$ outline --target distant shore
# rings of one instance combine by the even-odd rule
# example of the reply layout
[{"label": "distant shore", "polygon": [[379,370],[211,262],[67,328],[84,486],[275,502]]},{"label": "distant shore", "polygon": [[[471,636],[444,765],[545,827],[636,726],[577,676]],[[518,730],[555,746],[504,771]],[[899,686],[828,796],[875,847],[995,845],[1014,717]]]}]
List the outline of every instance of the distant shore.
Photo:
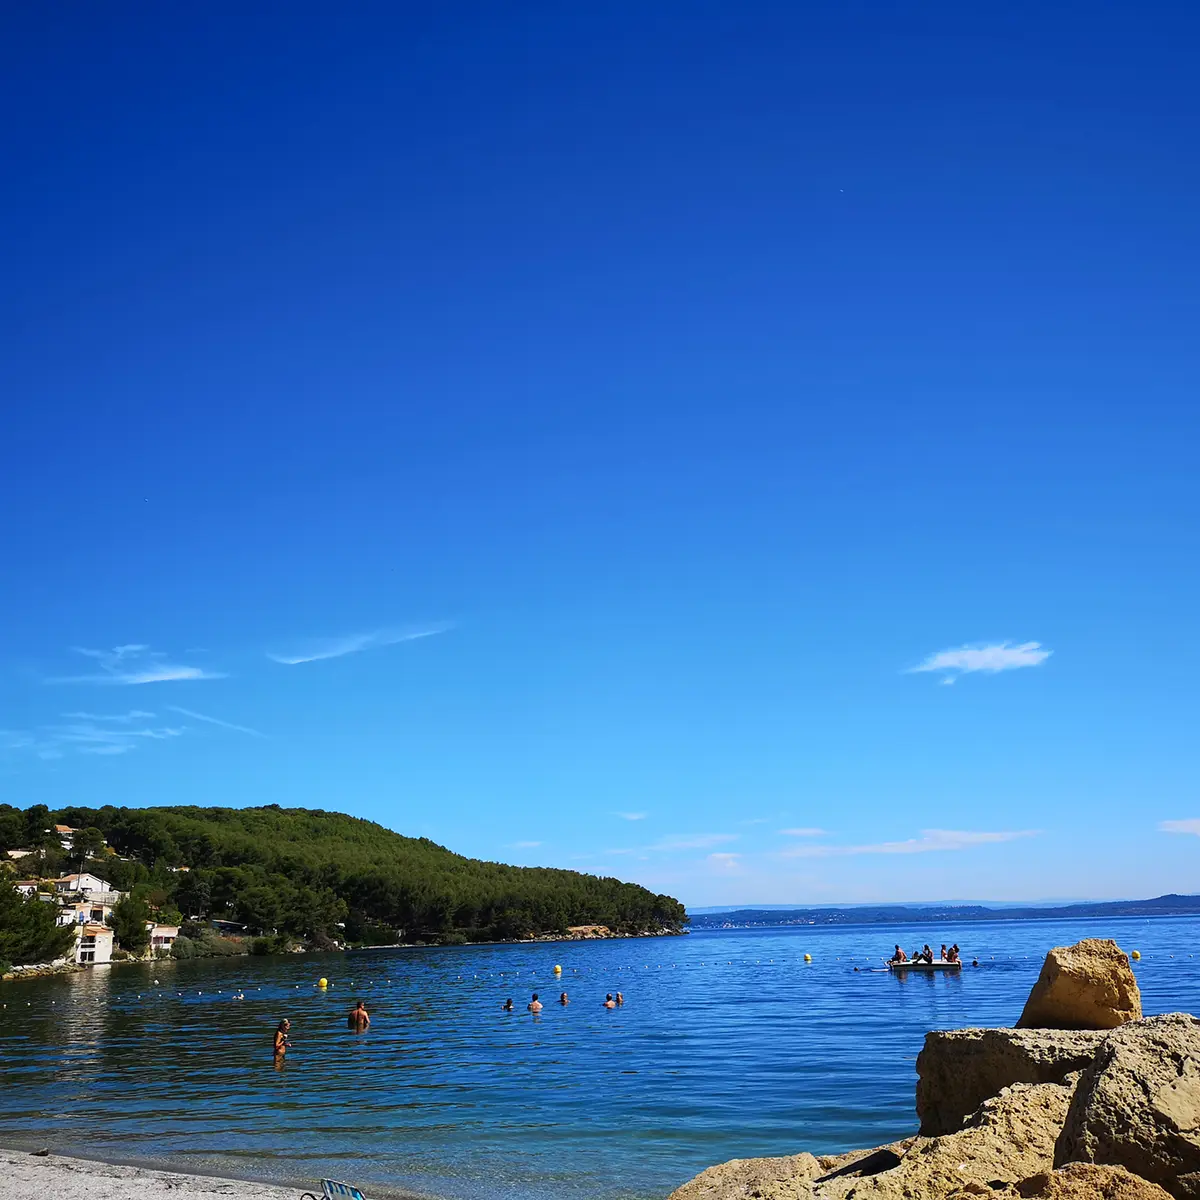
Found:
[{"label": "distant shore", "polygon": [[[202,1174],[169,1170],[169,1162],[158,1158],[154,1167],[136,1165],[128,1160],[123,1162],[56,1155],[40,1156],[25,1150],[0,1149],[0,1175],[4,1176],[4,1200],[42,1200],[51,1195],[57,1200],[127,1200],[134,1195],[140,1200],[295,1200],[305,1191],[321,1196],[320,1179],[291,1183],[266,1183],[232,1175]],[[433,1200],[428,1196],[371,1186],[363,1186],[363,1192],[374,1200]]]}]

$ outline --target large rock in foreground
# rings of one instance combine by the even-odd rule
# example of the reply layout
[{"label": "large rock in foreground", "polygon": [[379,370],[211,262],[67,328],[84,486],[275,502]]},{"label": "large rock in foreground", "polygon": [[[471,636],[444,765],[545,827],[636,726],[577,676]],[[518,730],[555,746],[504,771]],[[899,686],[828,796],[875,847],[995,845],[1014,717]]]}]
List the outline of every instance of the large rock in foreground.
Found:
[{"label": "large rock in foreground", "polygon": [[1082,1075],[1055,1155],[1058,1162],[1080,1161],[1120,1165],[1160,1185],[1177,1197],[1200,1198],[1200,1022],[1190,1015],[1178,1013],[1149,1019],[1118,1029],[1105,1037],[1094,1063]]},{"label": "large rock in foreground", "polygon": [[1113,941],[1106,939],[1085,939],[1072,946],[1054,948],[1049,952],[1017,1024],[1017,1028],[1038,1028],[1092,1030],[1113,1029],[1142,1017],[1140,993],[1127,957]]},{"label": "large rock in foreground", "polygon": [[769,1159],[736,1160],[709,1169],[673,1193],[670,1200],[893,1200],[942,1200],[972,1183],[990,1191],[1053,1169],[1054,1147],[1068,1110],[1072,1093],[1067,1085],[1016,1086],[986,1103],[961,1132],[937,1138],[917,1138],[857,1154],[818,1158],[808,1154]]},{"label": "large rock in foreground", "polygon": [[1022,1181],[1014,1186],[998,1190],[975,1184],[969,1185],[953,1195],[949,1200],[969,1200],[984,1195],[1000,1200],[1170,1200],[1170,1195],[1160,1187],[1119,1167],[1074,1163],[1050,1173],[1043,1173]]},{"label": "large rock in foreground", "polygon": [[1069,1074],[1091,1065],[1105,1033],[1096,1031],[975,1028],[929,1032],[915,1066],[919,1077],[915,1096],[921,1135],[934,1136],[955,1132],[987,1100],[1015,1083],[1061,1083]]}]

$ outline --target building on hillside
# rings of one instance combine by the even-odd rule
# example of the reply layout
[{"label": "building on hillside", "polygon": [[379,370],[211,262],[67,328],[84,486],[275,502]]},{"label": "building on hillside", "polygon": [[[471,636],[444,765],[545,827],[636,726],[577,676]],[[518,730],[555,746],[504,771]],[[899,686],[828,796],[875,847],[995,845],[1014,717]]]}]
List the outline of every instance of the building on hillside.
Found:
[{"label": "building on hillside", "polygon": [[54,827],[54,833],[58,838],[64,851],[70,851],[72,844],[72,837],[78,831],[70,826],[56,824]]},{"label": "building on hillside", "polygon": [[179,933],[179,926],[158,924],[154,922],[147,922],[146,926],[150,936],[150,948],[152,952],[164,951],[170,951]]},{"label": "building on hillside", "polygon": [[65,904],[59,912],[58,921],[59,926],[105,923],[113,910],[113,904],[93,898]]},{"label": "building on hillside", "polygon": [[95,893],[108,893],[112,890],[110,884],[106,881],[89,873],[82,873],[66,875],[55,881],[55,891],[60,895],[77,892],[86,894]]},{"label": "building on hillside", "polygon": [[6,852],[9,859],[18,861],[35,853],[32,849],[11,849]]},{"label": "building on hillside", "polygon": [[25,880],[23,881],[16,881],[13,885],[18,892],[26,898],[37,895],[39,888],[39,881],[35,880]]},{"label": "building on hillside", "polygon": [[76,937],[74,961],[80,964],[108,963],[112,961],[113,941],[113,932],[107,925],[96,923],[76,925]]}]

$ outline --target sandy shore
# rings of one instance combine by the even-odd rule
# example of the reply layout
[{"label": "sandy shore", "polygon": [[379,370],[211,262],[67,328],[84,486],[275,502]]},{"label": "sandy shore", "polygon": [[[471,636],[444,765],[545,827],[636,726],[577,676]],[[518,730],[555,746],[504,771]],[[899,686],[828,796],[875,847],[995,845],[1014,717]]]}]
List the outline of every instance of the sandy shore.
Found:
[{"label": "sandy shore", "polygon": [[[44,1200],[47,1196],[61,1200],[168,1200],[208,1200],[212,1198],[247,1200],[297,1200],[304,1190],[242,1181],[123,1166],[53,1155],[41,1157],[15,1151],[0,1150],[0,1172],[5,1200]],[[319,1182],[311,1191],[320,1196]]]}]

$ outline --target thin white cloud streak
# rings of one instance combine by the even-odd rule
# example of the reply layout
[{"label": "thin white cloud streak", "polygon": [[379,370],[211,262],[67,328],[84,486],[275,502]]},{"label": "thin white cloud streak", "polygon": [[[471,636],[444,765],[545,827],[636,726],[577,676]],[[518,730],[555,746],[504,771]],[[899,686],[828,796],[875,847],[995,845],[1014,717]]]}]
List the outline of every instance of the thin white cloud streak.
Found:
[{"label": "thin white cloud streak", "polygon": [[820,828],[812,827],[798,827],[796,828],[787,828],[778,830],[779,834],[784,836],[802,838],[815,838],[827,836],[826,831]]},{"label": "thin white cloud streak", "polygon": [[716,833],[693,835],[674,835],[666,837],[652,844],[625,848],[611,849],[604,852],[609,855],[646,855],[653,852],[673,852],[702,849],[708,849],[737,840],[741,835]]},{"label": "thin white cloud streak", "polygon": [[1159,823],[1158,831],[1174,834],[1186,834],[1200,836],[1200,818],[1190,818],[1192,819],[1166,820]]},{"label": "thin white cloud streak", "polygon": [[42,726],[30,731],[0,731],[0,749],[19,752],[27,751],[45,760],[60,759],[69,751],[81,754],[113,756],[131,752],[147,741],[166,741],[182,736],[183,729],[168,726],[137,728],[127,727],[129,715],[118,715],[109,719],[116,724],[97,724],[91,719],[74,722],[70,724]]},{"label": "thin white cloud streak", "polygon": [[102,721],[126,724],[138,720],[155,719],[155,713],[139,710],[133,710],[124,714],[96,714],[85,712],[70,712],[62,714],[64,718],[71,720],[90,721]]},{"label": "thin white cloud streak", "polygon": [[166,662],[162,653],[152,651],[148,646],[140,644],[127,644],[108,650],[95,650],[77,647],[75,652],[98,661],[101,671],[89,674],[49,678],[45,682],[55,684],[143,685],[152,683],[217,679],[226,677],[222,673],[191,666]]},{"label": "thin white cloud streak", "polygon": [[221,728],[259,738],[266,738],[267,735],[255,729],[210,716],[176,705],[166,705],[168,709],[192,719],[211,724]]},{"label": "thin white cloud streak", "polygon": [[370,649],[422,639],[448,631],[452,626],[447,623],[423,628],[404,630],[384,629],[368,633],[311,641],[290,652],[284,653],[268,651],[266,656],[273,661],[285,665],[295,665],[338,658]]},{"label": "thin white cloud streak", "polygon": [[738,840],[739,835],[718,833],[710,834],[674,836],[664,838],[645,849],[656,851],[676,851],[698,849],[706,849]]},{"label": "thin white cloud streak", "polygon": [[932,829],[923,831],[920,837],[899,841],[860,845],[838,846],[825,844],[799,845],[781,852],[780,858],[817,858],[880,854],[911,854],[959,851],[983,845],[1004,843],[1035,836],[1038,831],[953,831]]},{"label": "thin white cloud streak", "polygon": [[918,666],[909,669],[909,673],[943,673],[943,683],[952,683],[958,676],[979,672],[994,674],[1009,670],[1040,666],[1053,652],[1033,641],[1014,645],[1006,641],[1001,643],[969,645],[934,653]]},{"label": "thin white cloud streak", "polygon": [[511,844],[510,848],[515,849],[531,849],[540,847],[543,843],[540,841],[519,841]]},{"label": "thin white cloud streak", "polygon": [[736,875],[742,873],[743,867],[740,854],[729,852],[719,852],[708,855],[706,861],[710,869],[717,874],[726,875]]},{"label": "thin white cloud streak", "polygon": [[613,815],[621,819],[632,822],[640,821],[646,819],[648,815],[646,812],[615,812]]}]

